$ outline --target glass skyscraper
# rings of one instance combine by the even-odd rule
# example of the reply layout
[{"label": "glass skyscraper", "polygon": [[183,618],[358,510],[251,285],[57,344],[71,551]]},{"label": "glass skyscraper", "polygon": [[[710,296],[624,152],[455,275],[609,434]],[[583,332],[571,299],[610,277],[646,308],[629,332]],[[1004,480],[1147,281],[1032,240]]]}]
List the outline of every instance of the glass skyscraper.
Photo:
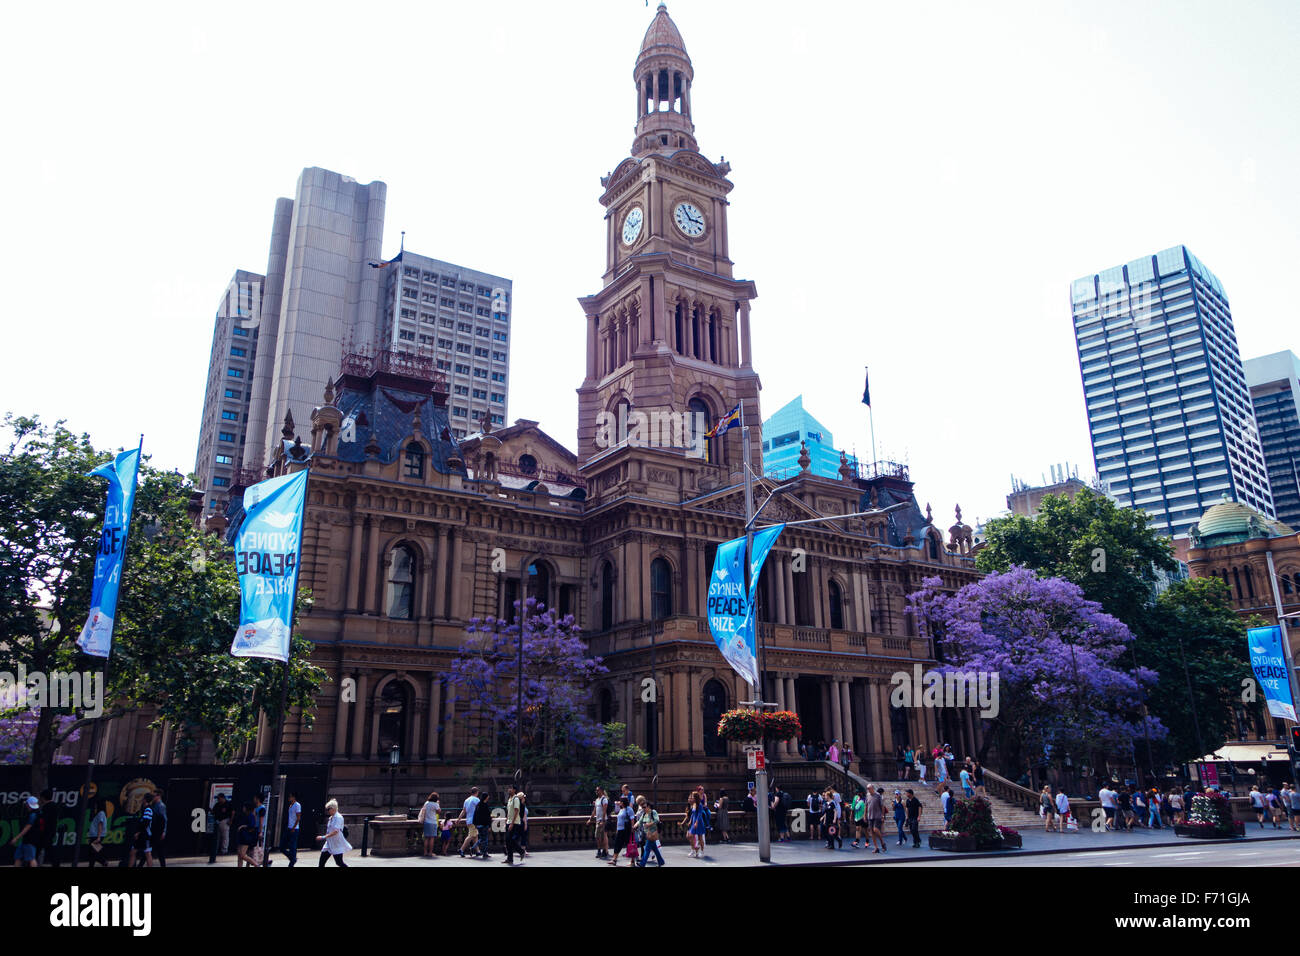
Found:
[{"label": "glass skyscraper", "polygon": [[[781,481],[801,472],[798,462],[801,441],[806,443],[811,461],[809,471],[814,474],[835,480],[839,479],[839,451],[835,449],[831,432],[805,410],[800,395],[762,422],[763,474]],[[856,468],[856,459],[849,455],[849,462]]]},{"label": "glass skyscraper", "polygon": [[1300,359],[1290,350],[1246,360],[1245,368],[1274,501],[1276,518],[1295,529],[1300,529]]},{"label": "glass skyscraper", "polygon": [[1227,496],[1274,517],[1272,495],[1226,294],[1219,280],[1182,245],[1073,281],[1071,289],[1072,312],[1097,476],[1121,506],[1141,508],[1165,534],[1183,537],[1207,507]]}]

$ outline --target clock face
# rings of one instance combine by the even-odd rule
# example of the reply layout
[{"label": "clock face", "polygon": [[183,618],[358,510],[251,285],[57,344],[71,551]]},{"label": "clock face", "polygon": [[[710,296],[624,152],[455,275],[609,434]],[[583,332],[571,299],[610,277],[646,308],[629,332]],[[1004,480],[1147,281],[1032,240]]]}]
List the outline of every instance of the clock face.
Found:
[{"label": "clock face", "polygon": [[681,202],[674,208],[673,219],[678,228],[687,236],[693,238],[700,236],[704,232],[705,224],[702,212],[693,204],[689,202]]},{"label": "clock face", "polygon": [[643,213],[641,207],[635,206],[626,214],[622,229],[622,242],[626,245],[632,245],[638,237],[641,231],[643,223]]}]

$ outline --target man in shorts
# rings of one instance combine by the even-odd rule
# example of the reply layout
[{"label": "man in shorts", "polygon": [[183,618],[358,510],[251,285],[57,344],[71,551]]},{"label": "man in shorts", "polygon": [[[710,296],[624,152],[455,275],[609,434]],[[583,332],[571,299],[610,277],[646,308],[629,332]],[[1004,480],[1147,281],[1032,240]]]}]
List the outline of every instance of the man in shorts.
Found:
[{"label": "man in shorts", "polygon": [[24,825],[17,835],[11,840],[11,845],[15,847],[14,862],[16,866],[37,867],[37,841],[39,833],[40,815],[40,802],[36,796],[28,796],[25,806]]},{"label": "man in shorts", "polygon": [[867,788],[866,811],[867,832],[874,852],[882,853],[887,852],[885,842],[883,838],[883,826],[884,810],[882,793],[869,784]]},{"label": "man in shorts", "polygon": [[461,813],[458,819],[462,819],[466,821],[468,833],[459,851],[460,857],[465,857],[468,850],[471,854],[479,839],[478,829],[474,822],[475,813],[480,802],[478,786],[470,788],[470,795],[464,802]]},{"label": "man in shorts", "polygon": [[1115,828],[1115,814],[1117,793],[1109,788],[1108,783],[1103,783],[1098,794],[1099,802],[1105,817],[1105,830],[1112,832]]}]

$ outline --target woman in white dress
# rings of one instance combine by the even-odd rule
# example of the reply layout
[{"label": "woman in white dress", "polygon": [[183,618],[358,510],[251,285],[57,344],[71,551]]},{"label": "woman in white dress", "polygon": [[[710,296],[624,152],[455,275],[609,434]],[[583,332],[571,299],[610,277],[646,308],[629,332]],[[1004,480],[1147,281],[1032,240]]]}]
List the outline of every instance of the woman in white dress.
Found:
[{"label": "woman in white dress", "polygon": [[323,868],[332,856],[338,866],[345,867],[344,854],[352,849],[344,835],[344,819],[338,810],[338,802],[332,799],[324,807],[328,819],[325,836],[317,836],[317,841],[323,843],[319,866]]}]

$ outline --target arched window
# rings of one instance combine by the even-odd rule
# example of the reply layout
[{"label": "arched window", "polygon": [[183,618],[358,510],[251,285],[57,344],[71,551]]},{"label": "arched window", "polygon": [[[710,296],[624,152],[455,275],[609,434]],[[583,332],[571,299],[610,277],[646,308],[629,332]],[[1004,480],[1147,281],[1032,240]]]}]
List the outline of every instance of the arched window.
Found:
[{"label": "arched window", "polygon": [[425,453],[423,447],[418,443],[413,441],[406,446],[404,460],[404,474],[406,478],[423,479],[425,466]]},{"label": "arched window", "polygon": [[657,620],[672,616],[673,610],[671,584],[671,567],[664,558],[655,558],[651,564],[651,615],[653,620]]},{"label": "arched window", "polygon": [[716,462],[715,449],[719,439],[708,439],[703,436],[714,424],[709,406],[700,398],[696,397],[690,400],[688,405],[691,421],[692,437],[699,445],[703,454],[703,460],[707,462]]},{"label": "arched window", "polygon": [[614,620],[614,572],[612,564],[607,561],[602,566],[600,586],[601,590],[601,632],[608,631],[612,628]]},{"label": "arched window", "polygon": [[721,716],[726,710],[727,698],[725,688],[719,680],[711,679],[704,684],[702,695],[702,721],[704,752],[706,756],[726,756],[726,743],[719,737],[717,727]]},{"label": "arched window", "polygon": [[404,750],[406,743],[406,720],[408,709],[408,699],[407,686],[403,681],[393,680],[385,687],[377,703],[378,737],[378,758],[385,759],[394,745]]},{"label": "arched window", "polygon": [[930,560],[937,561],[940,559],[939,550],[939,543],[936,535],[928,535],[928,553]]},{"label": "arched window", "polygon": [[544,606],[550,606],[550,571],[546,564],[539,562],[534,562],[529,565],[527,583],[527,596],[535,599],[540,607],[536,609],[540,612]]},{"label": "arched window", "polygon": [[828,584],[828,593],[830,624],[831,629],[840,630],[844,629],[844,621],[842,599],[842,590],[838,582],[832,579]]},{"label": "arched window", "polygon": [[387,589],[387,613],[390,618],[408,620],[413,617],[413,608],[415,557],[410,548],[404,545],[399,545],[393,549],[390,555]]},{"label": "arched window", "polygon": [[798,573],[792,575],[793,581],[794,605],[794,622],[796,626],[812,627],[815,623],[813,611],[810,573]]},{"label": "arched window", "polygon": [[525,454],[520,456],[518,464],[523,475],[527,476],[531,476],[536,474],[538,470],[538,463],[534,456],[529,454]]}]

